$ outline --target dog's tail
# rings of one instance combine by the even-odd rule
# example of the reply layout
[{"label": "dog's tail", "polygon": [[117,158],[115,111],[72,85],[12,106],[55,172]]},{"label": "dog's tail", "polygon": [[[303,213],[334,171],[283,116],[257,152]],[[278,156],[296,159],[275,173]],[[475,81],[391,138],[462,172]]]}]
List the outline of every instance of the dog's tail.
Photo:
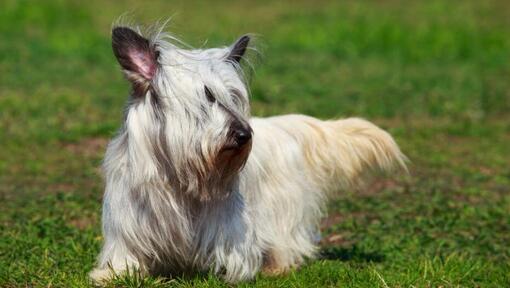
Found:
[{"label": "dog's tail", "polygon": [[339,120],[323,121],[310,117],[298,115],[291,115],[285,122],[284,129],[296,136],[304,154],[307,165],[319,184],[325,189],[332,192],[356,188],[362,183],[366,176],[378,171],[387,172],[392,172],[398,169],[408,171],[405,164],[407,160],[390,134],[371,123],[365,120],[357,118],[351,118]]},{"label": "dog's tail", "polygon": [[338,191],[338,184],[344,189],[357,188],[366,176],[378,171],[391,172],[400,169],[407,171],[406,164],[407,159],[390,134],[371,123],[365,120],[357,118],[349,118],[344,120],[325,121],[316,123],[305,121],[317,136],[312,138],[305,150],[306,158],[320,178],[321,183],[325,184],[327,190]]}]

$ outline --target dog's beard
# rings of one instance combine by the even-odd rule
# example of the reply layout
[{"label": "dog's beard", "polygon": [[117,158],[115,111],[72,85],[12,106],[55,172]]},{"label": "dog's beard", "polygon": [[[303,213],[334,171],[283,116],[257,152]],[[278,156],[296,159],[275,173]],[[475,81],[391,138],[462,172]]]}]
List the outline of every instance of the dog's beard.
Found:
[{"label": "dog's beard", "polygon": [[234,188],[232,187],[236,182],[237,176],[244,166],[249,156],[251,149],[251,141],[250,143],[238,149],[232,149],[221,151],[216,158],[214,166],[209,174],[206,184],[200,196],[200,200],[204,201],[216,198],[227,198]]},{"label": "dog's beard", "polygon": [[[224,145],[218,145],[218,147],[204,147],[203,151],[199,148],[193,153],[189,150],[181,155],[187,155],[184,157],[176,157],[170,154],[169,148],[163,139],[167,138],[156,136],[153,145],[154,157],[157,161],[158,171],[162,180],[174,188],[180,194],[190,196],[201,201],[215,200],[225,198],[235,189],[236,180],[239,173],[243,168],[248,159],[252,145],[251,141],[242,147],[223,149]],[[176,150],[171,152],[178,153]]]},{"label": "dog's beard", "polygon": [[[183,182],[185,192],[195,196],[198,200],[202,201],[217,200],[227,198],[229,195],[235,188],[236,181],[238,174],[244,166],[251,150],[251,143],[239,149],[233,149],[219,152],[212,161],[212,165],[207,165],[204,171],[198,172],[199,168],[195,167],[190,170],[183,172],[185,173],[190,172],[188,174],[187,181]],[[194,183],[189,183],[192,178]],[[190,175],[193,171],[195,171],[194,175]]]}]

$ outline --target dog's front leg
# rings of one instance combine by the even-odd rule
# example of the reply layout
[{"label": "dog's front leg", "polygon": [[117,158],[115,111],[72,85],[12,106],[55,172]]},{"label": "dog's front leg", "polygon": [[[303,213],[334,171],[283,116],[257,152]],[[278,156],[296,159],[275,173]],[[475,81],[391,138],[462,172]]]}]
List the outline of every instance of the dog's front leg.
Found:
[{"label": "dog's front leg", "polygon": [[245,280],[249,280],[253,278],[261,268],[263,261],[263,247],[257,234],[256,228],[252,220],[252,212],[247,209],[244,197],[238,192],[232,194],[226,199],[220,201],[208,203],[204,208],[198,221],[197,230],[198,235],[195,250],[197,254],[197,258],[203,270],[208,270],[223,278],[226,282],[235,283]]},{"label": "dog's front leg", "polygon": [[263,255],[261,250],[256,243],[250,241],[242,243],[238,243],[234,247],[226,248],[219,248],[224,251],[216,251],[216,270],[226,282],[233,283],[252,279],[259,271],[263,262]]},{"label": "dog's front leg", "polygon": [[101,253],[98,260],[98,266],[90,272],[89,276],[94,283],[99,285],[104,284],[115,277],[115,276],[124,274],[126,271],[139,273],[143,272],[137,260],[130,253],[122,241],[117,241],[109,239],[106,239],[105,244],[102,249]]}]

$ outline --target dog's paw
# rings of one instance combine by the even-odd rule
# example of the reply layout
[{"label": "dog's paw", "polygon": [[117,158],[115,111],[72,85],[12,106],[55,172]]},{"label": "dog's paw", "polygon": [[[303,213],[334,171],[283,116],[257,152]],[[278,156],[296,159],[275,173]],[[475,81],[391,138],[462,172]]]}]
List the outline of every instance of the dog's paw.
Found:
[{"label": "dog's paw", "polygon": [[290,271],[289,267],[280,267],[264,266],[261,271],[261,274],[265,276],[273,277],[276,276],[280,276],[288,274]]},{"label": "dog's paw", "polygon": [[89,275],[90,280],[96,285],[99,286],[104,286],[106,283],[114,278],[114,274],[112,270],[107,268],[108,269],[95,269],[90,272]]},{"label": "dog's paw", "polygon": [[261,270],[261,273],[266,276],[279,276],[288,274],[292,269],[298,269],[301,263],[298,261],[291,263],[282,262],[277,253],[273,251],[266,254],[265,260]]}]

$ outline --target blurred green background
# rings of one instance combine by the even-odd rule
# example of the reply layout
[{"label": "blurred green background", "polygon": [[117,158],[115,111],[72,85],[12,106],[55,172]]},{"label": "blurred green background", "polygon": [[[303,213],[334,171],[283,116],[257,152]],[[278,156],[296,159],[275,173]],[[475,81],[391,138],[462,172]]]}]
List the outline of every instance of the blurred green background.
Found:
[{"label": "blurred green background", "polygon": [[[510,280],[510,112],[510,2],[502,0],[475,1],[176,1],[21,1],[3,0],[0,4],[0,250],[0,287],[28,286],[87,287],[86,273],[91,269],[100,244],[100,205],[103,183],[98,169],[107,142],[119,127],[129,88],[112,54],[109,37],[112,23],[125,13],[137,23],[146,24],[171,18],[167,30],[195,47],[227,46],[243,33],[255,33],[261,56],[251,77],[253,115],[264,116],[285,113],[305,113],[322,118],[357,116],[364,117],[389,130],[411,160],[410,175],[391,180],[379,178],[362,193],[347,193],[329,207],[332,216],[325,220],[322,258],[285,277],[275,278],[260,277],[248,285],[271,287],[350,286],[354,287],[437,286],[510,286]],[[113,286],[224,286],[214,275],[203,278],[166,281],[128,277],[117,279]]]}]

